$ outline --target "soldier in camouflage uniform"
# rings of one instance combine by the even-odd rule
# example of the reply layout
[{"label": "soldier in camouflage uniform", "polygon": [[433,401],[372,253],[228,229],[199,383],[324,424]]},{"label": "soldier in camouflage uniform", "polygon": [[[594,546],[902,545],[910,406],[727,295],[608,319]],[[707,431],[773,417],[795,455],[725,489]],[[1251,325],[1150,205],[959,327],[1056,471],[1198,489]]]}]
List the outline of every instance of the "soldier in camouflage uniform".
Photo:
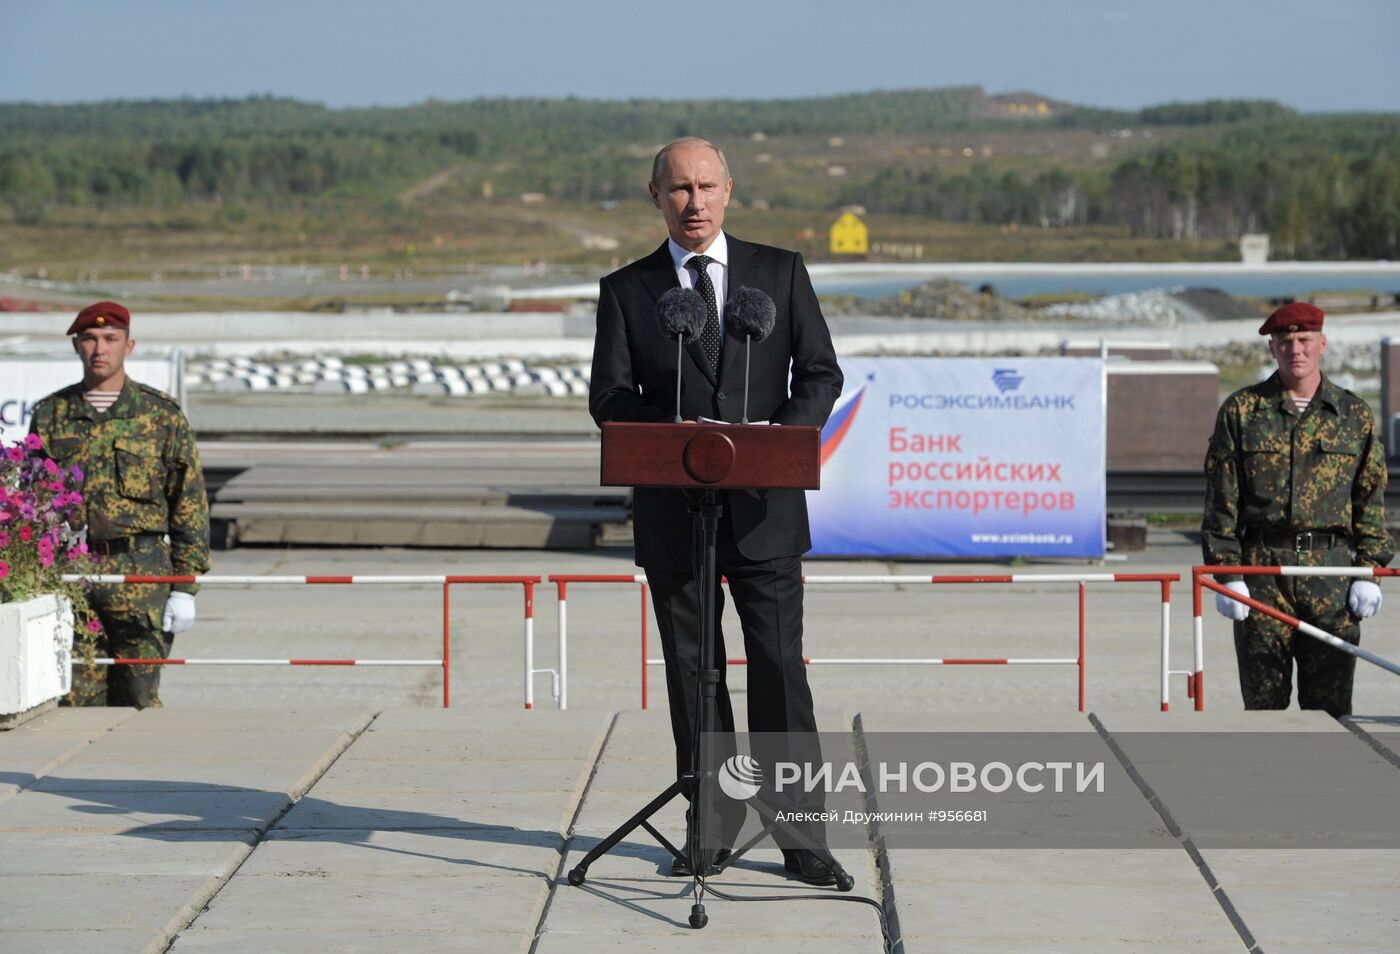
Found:
[{"label": "soldier in camouflage uniform", "polygon": [[[45,453],[65,468],[78,465],[86,476],[82,487],[89,547],[102,557],[102,573],[128,575],[201,575],[210,570],[208,510],[204,481],[192,430],[175,399],[125,376],[124,361],[132,349],[129,312],[119,304],[101,301],[81,311],[68,331],[84,367],[83,381],[46,397],[34,409],[29,431],[42,437]],[[168,658],[173,637],[193,625],[196,585],[95,585],[89,600],[102,625],[98,654],[122,658]],[[100,666],[92,673],[82,664],[75,665],[72,704],[157,707],[160,666]]]},{"label": "soldier in camouflage uniform", "polygon": [[[1385,524],[1386,465],[1369,406],[1356,395],[1333,384],[1319,369],[1326,343],[1322,310],[1304,302],[1278,308],[1261,327],[1279,370],[1262,383],[1234,392],[1221,407],[1205,461],[1207,488],[1202,528],[1204,560],[1213,565],[1384,567],[1396,552]],[[1290,703],[1293,664],[1297,662],[1299,704],[1302,709],[1323,709],[1335,717],[1350,713],[1356,659],[1219,593],[1217,611],[1232,620],[1242,694],[1246,709],[1285,709]],[[1312,624],[1356,646],[1360,640],[1359,622],[1380,609],[1381,592],[1372,580],[1355,578],[1251,576],[1246,579],[1219,576],[1233,590]]]}]

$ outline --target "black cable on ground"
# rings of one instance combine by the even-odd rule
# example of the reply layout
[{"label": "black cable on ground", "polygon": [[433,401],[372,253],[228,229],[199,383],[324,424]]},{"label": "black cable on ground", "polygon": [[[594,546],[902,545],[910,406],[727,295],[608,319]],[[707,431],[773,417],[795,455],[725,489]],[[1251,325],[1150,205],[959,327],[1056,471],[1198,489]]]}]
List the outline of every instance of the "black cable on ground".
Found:
[{"label": "black cable on ground", "polygon": [[707,893],[727,901],[740,902],[763,901],[834,901],[869,905],[874,908],[879,918],[885,953],[889,954],[893,953],[885,912],[882,904],[875,899],[863,896],[836,894],[772,895],[730,895],[716,888],[702,878]]}]

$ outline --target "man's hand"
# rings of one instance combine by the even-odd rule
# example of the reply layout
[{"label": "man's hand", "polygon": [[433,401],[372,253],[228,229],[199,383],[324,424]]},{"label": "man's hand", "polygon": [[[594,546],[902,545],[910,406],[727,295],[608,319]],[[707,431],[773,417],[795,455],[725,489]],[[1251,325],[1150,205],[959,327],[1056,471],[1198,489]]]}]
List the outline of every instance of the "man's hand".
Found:
[{"label": "man's hand", "polygon": [[[1234,621],[1242,621],[1249,615],[1251,608],[1247,605],[1220,593],[1216,593],[1216,610],[1221,616]],[[1225,584],[1226,588],[1245,597],[1251,596],[1245,583],[1241,580]]]},{"label": "man's hand", "polygon": [[178,635],[187,631],[194,625],[196,618],[195,598],[187,593],[175,591],[171,592],[165,607],[162,619],[162,630],[173,635]]},{"label": "man's hand", "polygon": [[1382,594],[1379,586],[1371,580],[1357,579],[1352,582],[1348,596],[1348,605],[1352,615],[1359,619],[1367,619],[1376,614],[1382,606]]}]

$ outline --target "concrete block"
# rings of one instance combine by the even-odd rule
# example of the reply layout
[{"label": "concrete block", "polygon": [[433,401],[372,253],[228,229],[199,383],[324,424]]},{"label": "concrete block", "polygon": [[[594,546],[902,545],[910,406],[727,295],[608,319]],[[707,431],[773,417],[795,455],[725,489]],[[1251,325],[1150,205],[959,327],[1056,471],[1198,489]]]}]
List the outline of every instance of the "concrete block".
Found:
[{"label": "concrete block", "polygon": [[950,851],[894,848],[888,852],[888,861],[897,896],[905,884],[1011,884],[1031,886],[1039,884],[1075,885],[1090,889],[1098,885],[1115,885],[1150,890],[1162,885],[1188,888],[1205,884],[1198,869],[1185,852],[1179,849],[1051,849],[973,848]]},{"label": "concrete block", "polygon": [[529,950],[530,937],[521,938],[520,932],[434,932],[405,927],[377,930],[364,929],[312,931],[266,929],[254,927],[230,929],[207,929],[196,924],[178,938],[170,950],[174,954],[247,954],[254,951],[270,954],[321,954],[329,948],[343,954],[402,954],[405,950],[418,954],[460,954],[465,951],[524,953]]},{"label": "concrete block", "polygon": [[612,720],[614,713],[599,711],[562,711],[551,709],[526,710],[521,709],[421,708],[399,708],[382,711],[376,718],[371,728],[372,732],[399,730],[416,732],[493,733],[516,730],[543,735],[564,735],[576,741],[590,739],[599,731],[605,730]]},{"label": "concrete block", "polygon": [[473,760],[460,763],[438,762],[423,764],[406,763],[387,770],[384,762],[341,758],[315,785],[315,794],[320,798],[333,799],[342,794],[386,793],[391,798],[403,794],[453,793],[515,793],[528,794],[540,792],[580,793],[591,769],[591,764],[562,760],[533,762]]},{"label": "concrete block", "polygon": [[1148,711],[1130,711],[1094,712],[1110,734],[1138,732],[1316,732],[1347,733],[1346,729],[1324,712],[1312,710],[1250,711],[1241,710],[1231,711],[1218,706],[1199,713],[1188,707],[1189,703],[1183,699],[1179,707],[1165,713]]},{"label": "concrete block", "polygon": [[25,731],[41,732],[54,731],[102,733],[123,723],[138,714],[138,710],[130,708],[85,707],[81,708],[58,708],[23,726]]},{"label": "concrete block", "polygon": [[[1153,954],[1237,954],[1242,946],[1238,938],[1234,942],[1218,941],[1182,941],[1160,940],[1147,945],[1127,939],[1082,939],[1063,940],[1047,938],[1036,940],[1028,949],[1040,954],[1122,954],[1126,952],[1149,951]],[[996,937],[985,939],[959,937],[951,938],[941,934],[912,935],[904,934],[901,950],[909,954],[1002,954],[1009,949],[1006,939]]]},{"label": "concrete block", "polygon": [[290,801],[287,795],[278,792],[210,790],[195,792],[104,792],[80,796],[26,791],[0,805],[0,831],[106,832],[111,833],[140,831],[155,832],[198,830],[226,830],[234,832],[260,828],[278,816]]},{"label": "concrete block", "polygon": [[158,751],[167,761],[176,762],[183,759],[212,760],[260,758],[273,759],[301,759],[311,763],[329,752],[340,752],[353,738],[347,733],[331,729],[284,733],[270,730],[238,733],[193,731],[189,732],[135,733],[115,732],[96,740],[83,754],[84,760],[140,760]]},{"label": "concrete block", "polygon": [[141,932],[150,940],[155,939],[188,899],[204,890],[207,880],[203,877],[132,874],[115,883],[109,875],[28,875],[0,877],[0,909],[5,912],[6,946],[9,950],[11,932],[26,931],[45,932],[59,927],[66,931]]},{"label": "concrete block", "polygon": [[522,875],[552,880],[558,868],[564,838],[559,833],[501,827],[418,831],[339,830],[329,831],[288,831],[274,829],[239,871],[239,876],[313,874],[334,877],[349,875],[376,875],[400,877],[504,877]]},{"label": "concrete block", "polygon": [[[1352,885],[1340,886],[1313,879],[1298,884],[1262,886],[1234,884],[1227,888],[1231,899],[1263,950],[1275,950],[1287,944],[1297,950],[1328,951],[1350,948],[1372,951],[1394,951],[1400,935],[1400,914],[1395,905],[1395,890],[1391,886],[1363,889]],[[1387,852],[1393,865],[1398,861],[1395,852]]]},{"label": "concrete block", "polygon": [[170,832],[131,834],[42,832],[7,832],[3,837],[3,849],[0,853],[0,876],[46,875],[61,876],[99,875],[111,878],[124,878],[133,874],[206,878],[230,874],[252,848],[255,837],[251,831],[218,833]]},{"label": "concrete block", "polygon": [[[549,890],[546,879],[523,877],[484,879],[476,877],[339,877],[266,875],[234,878],[218,895],[198,920],[205,930],[236,930],[269,925],[291,932],[337,936],[345,932],[395,932],[406,927],[418,932],[456,932],[462,949],[473,949],[473,935],[531,937]],[[324,951],[326,942],[322,939],[317,948]]]},{"label": "concrete block", "polygon": [[7,770],[20,763],[49,762],[58,762],[88,747],[97,734],[79,731],[52,731],[36,732],[24,728],[0,734],[0,769]]},{"label": "concrete block", "polygon": [[87,748],[91,738],[85,733],[71,733],[53,732],[20,734],[23,730],[9,733],[0,733],[0,803],[32,785],[39,778],[63,765],[71,757]]},{"label": "concrete block", "polygon": [[46,930],[5,930],[5,941],[8,949],[17,952],[42,952],[46,954],[90,954],[94,951],[101,950],[141,952],[150,950],[159,951],[164,949],[163,935],[148,931],[105,929],[99,927],[89,930],[52,929]]},{"label": "concrete block", "polygon": [[1400,890],[1400,852],[1383,849],[1329,849],[1307,850],[1267,849],[1203,849],[1202,854],[1218,880],[1226,886],[1289,887],[1312,884],[1354,886],[1361,890]]},{"label": "concrete block", "polygon": [[631,793],[643,796],[638,803],[644,802],[652,795],[658,794],[676,779],[676,769],[673,756],[662,760],[640,761],[605,759],[600,763],[589,785],[589,795],[608,793]]},{"label": "concrete block", "polygon": [[1154,886],[1150,891],[1109,882],[1089,887],[1041,880],[1019,881],[1011,867],[1008,879],[937,883],[896,882],[894,888],[902,932],[906,937],[938,939],[938,944],[920,946],[924,950],[948,950],[970,941],[999,943],[1001,950],[1043,950],[1042,943],[1049,941],[1077,946],[1117,944],[1124,950],[1155,949],[1162,944],[1234,944],[1237,951],[1242,942],[1203,880],[1192,884]]},{"label": "concrete block", "polygon": [[868,733],[893,732],[977,732],[1000,733],[1052,732],[1059,733],[1091,733],[1095,731],[1086,714],[1071,710],[1038,711],[1033,713],[997,711],[931,714],[880,709],[864,709],[858,714],[862,730]]},{"label": "concrete block", "polygon": [[353,733],[364,729],[376,717],[373,710],[358,708],[319,708],[195,709],[183,708],[144,709],[122,724],[122,734],[135,733],[238,733],[261,732],[280,734],[333,731]]},{"label": "concrete block", "polygon": [[174,762],[151,752],[145,759],[129,762],[113,759],[92,760],[76,759],[64,764],[37,781],[31,788],[37,792],[77,794],[104,792],[159,792],[227,790],[236,791],[259,790],[300,795],[317,776],[310,773],[312,762],[306,759],[258,759],[182,760]]},{"label": "concrete block", "polygon": [[344,756],[355,761],[404,762],[452,762],[466,764],[478,759],[497,760],[517,759],[532,762],[555,759],[577,762],[588,758],[596,743],[601,744],[603,732],[582,737],[556,736],[532,729],[505,729],[494,731],[433,732],[393,731],[369,731],[360,736]]},{"label": "concrete block", "polygon": [[[542,832],[563,832],[573,815],[572,799],[566,795],[552,794],[515,795],[494,793],[480,794],[342,795],[333,800],[318,798],[314,792],[297,804],[278,824],[279,830],[334,829],[462,829],[501,826],[510,826]],[[4,808],[0,805],[0,828],[5,824]]]}]

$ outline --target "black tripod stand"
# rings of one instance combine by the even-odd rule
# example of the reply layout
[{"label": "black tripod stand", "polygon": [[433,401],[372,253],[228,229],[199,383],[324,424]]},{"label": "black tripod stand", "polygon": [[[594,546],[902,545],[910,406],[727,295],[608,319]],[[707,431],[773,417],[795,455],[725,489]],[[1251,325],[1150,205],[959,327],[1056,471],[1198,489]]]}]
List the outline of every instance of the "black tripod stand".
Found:
[{"label": "black tripod stand", "polygon": [[[711,863],[715,852],[708,848],[707,829],[711,821],[714,803],[715,771],[708,761],[702,762],[701,741],[712,737],[717,725],[717,689],[721,672],[713,666],[716,623],[716,556],[718,527],[722,509],[714,490],[705,489],[694,507],[701,517],[703,552],[700,574],[700,636],[698,682],[699,700],[698,717],[692,741],[691,768],[585,855],[567,875],[570,885],[583,885],[590,865],[638,827],[643,828],[676,858],[688,864],[696,892],[689,919],[691,928],[704,928],[709,920],[704,908],[705,877],[728,868],[767,835],[780,828],[819,857],[833,871],[838,891],[852,891],[854,880],[824,847],[779,817],[777,809],[757,797],[749,801],[765,824],[761,830],[720,864]],[[650,823],[653,816],[679,794],[690,798],[692,810],[687,813],[686,851],[682,853]]]}]

